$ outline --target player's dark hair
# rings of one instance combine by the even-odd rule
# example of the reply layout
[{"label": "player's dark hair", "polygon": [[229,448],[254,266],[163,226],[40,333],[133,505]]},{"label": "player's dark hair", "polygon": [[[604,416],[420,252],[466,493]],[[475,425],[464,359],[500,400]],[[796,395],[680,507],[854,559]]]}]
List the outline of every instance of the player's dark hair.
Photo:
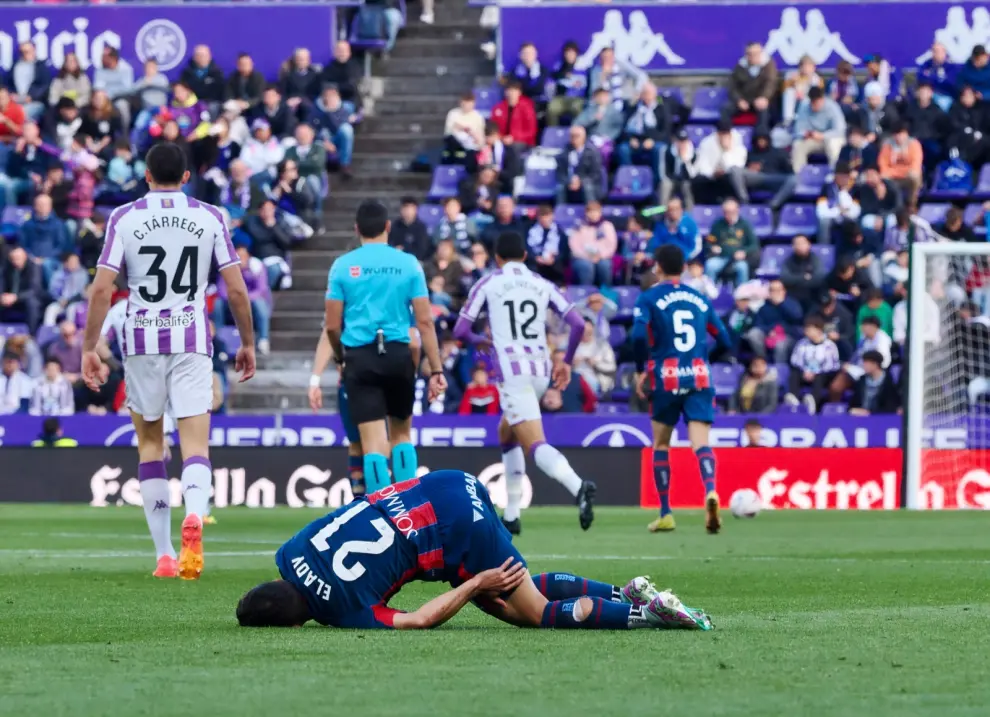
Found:
[{"label": "player's dark hair", "polygon": [[388,210],[383,203],[377,200],[365,200],[359,205],[356,215],[356,227],[361,238],[368,239],[374,239],[385,233],[389,215]]},{"label": "player's dark hair", "polygon": [[495,255],[505,261],[522,261],[526,255],[526,244],[521,234],[514,232],[502,232],[498,237],[495,244]]},{"label": "player's dark hair", "polygon": [[151,148],[146,157],[146,166],[156,184],[165,185],[179,185],[187,169],[186,152],[175,142],[164,141]]},{"label": "player's dark hair", "polygon": [[684,272],[685,260],[684,254],[681,248],[673,244],[662,244],[655,250],[654,257],[656,263],[663,274],[667,276],[678,277]]},{"label": "player's dark hair", "polygon": [[241,627],[293,627],[301,625],[311,619],[304,597],[294,586],[285,581],[279,580],[260,584],[246,593],[237,604],[236,615]]}]

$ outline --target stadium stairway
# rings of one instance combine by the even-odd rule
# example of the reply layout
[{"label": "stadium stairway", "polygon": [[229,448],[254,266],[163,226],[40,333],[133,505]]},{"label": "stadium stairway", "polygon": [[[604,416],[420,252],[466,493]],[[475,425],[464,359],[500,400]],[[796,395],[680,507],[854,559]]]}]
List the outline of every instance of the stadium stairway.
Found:
[{"label": "stadium stairway", "polygon": [[[377,59],[372,65],[372,107],[357,132],[351,180],[345,181],[335,174],[331,178],[331,193],[324,212],[325,230],[292,251],[293,289],[277,293],[271,327],[272,355],[262,362],[255,379],[244,385],[233,384],[227,406],[238,413],[307,410],[306,387],[322,317],[328,267],[354,242],[353,223],[358,203],[371,197],[381,200],[397,215],[401,196],[410,195],[423,200],[430,185],[430,175],[408,172],[409,163],[417,154],[440,146],[446,112],[456,105],[458,96],[481,82],[490,83],[495,64],[485,59],[478,46],[490,36],[479,24],[480,9],[446,2],[437,9],[435,26],[420,24],[417,2],[409,8],[410,25],[403,30],[389,59]],[[335,402],[335,391],[328,391],[324,401]],[[330,375],[325,376],[324,386],[336,383]]]}]

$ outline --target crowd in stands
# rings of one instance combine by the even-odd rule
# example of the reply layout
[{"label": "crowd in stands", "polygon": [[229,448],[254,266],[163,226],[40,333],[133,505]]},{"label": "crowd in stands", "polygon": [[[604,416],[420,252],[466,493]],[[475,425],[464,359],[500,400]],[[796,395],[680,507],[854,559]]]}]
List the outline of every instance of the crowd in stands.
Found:
[{"label": "crowd in stands", "polygon": [[[224,207],[250,293],[259,353],[268,354],[272,292],[291,287],[291,248],[319,230],[331,170],[349,179],[355,126],[360,123],[359,69],[352,59],[349,43],[340,41],[325,66],[317,65],[305,47],[287,58],[278,77],[264,78],[248,53],[239,55],[235,67],[219,68],[206,44],[194,47],[177,81],[169,82],[152,59],[135,69],[109,44],[87,74],[74,53],[68,51],[60,68],[40,60],[32,42],[21,43],[11,70],[0,74],[0,232],[0,324],[27,329],[0,336],[3,346],[2,413],[28,411],[45,415],[119,410],[124,390],[120,363],[106,391],[94,395],[79,383],[80,331],[85,322],[88,290],[102,248],[110,211],[148,192],[143,157],[157,142],[174,141],[186,149],[191,176],[184,193]],[[208,288],[208,302],[217,334],[218,362],[227,357],[226,343],[236,339],[222,281]],[[122,287],[114,300],[127,298]]]},{"label": "crowd in stands", "polygon": [[[435,173],[430,199],[443,207],[405,203],[390,240],[424,262],[438,319],[454,315],[472,283],[491,269],[490,250],[500,231],[518,231],[528,239],[530,267],[580,300],[590,325],[576,363],[575,386],[566,402],[551,392],[545,410],[593,411],[597,401],[629,401],[634,410],[643,406],[630,392],[630,351],[627,332],[639,285],[649,285],[653,249],[666,242],[680,245],[689,261],[682,280],[712,299],[735,339],[738,364],[713,367],[720,408],[730,412],[831,411],[859,414],[899,412],[904,393],[908,248],[915,241],[985,241],[990,195],[990,56],[979,44],[964,67],[947,64],[945,48],[936,43],[926,64],[907,73],[874,54],[859,69],[842,60],[835,68],[818,68],[809,57],[783,75],[757,42],[748,45],[724,88],[699,88],[689,106],[679,87],[657,87],[642,71],[619,61],[608,47],[587,72],[576,69],[579,47],[569,41],[556,58],[541,58],[531,43],[520,48],[517,63],[493,86],[464,95],[446,119],[443,164]],[[990,311],[990,267],[980,260],[960,265],[930,288],[949,332],[987,330],[982,315]],[[483,356],[447,343],[452,393],[445,410],[471,414],[496,411]],[[969,378],[970,397],[990,392],[986,367]],[[550,336],[550,349],[560,348],[559,337]]]}]

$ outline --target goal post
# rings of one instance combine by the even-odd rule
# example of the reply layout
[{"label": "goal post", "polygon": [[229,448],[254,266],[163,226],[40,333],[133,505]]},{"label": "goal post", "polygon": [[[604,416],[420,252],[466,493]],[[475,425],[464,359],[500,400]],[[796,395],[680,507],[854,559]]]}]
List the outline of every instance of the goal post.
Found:
[{"label": "goal post", "polygon": [[[984,401],[990,401],[990,345],[982,337],[990,337],[990,243],[940,241],[911,244],[906,345],[907,394],[905,403],[906,433],[904,442],[905,504],[910,509],[953,507],[984,507],[982,499],[969,497],[971,483],[985,491],[990,474],[990,442],[985,435],[988,416]],[[976,267],[978,273],[986,268],[986,291],[980,290],[978,315],[964,325],[957,320],[959,307],[977,297],[966,286]],[[955,440],[926,443],[926,437],[952,435]],[[974,366],[987,381],[985,386],[973,382]]]}]

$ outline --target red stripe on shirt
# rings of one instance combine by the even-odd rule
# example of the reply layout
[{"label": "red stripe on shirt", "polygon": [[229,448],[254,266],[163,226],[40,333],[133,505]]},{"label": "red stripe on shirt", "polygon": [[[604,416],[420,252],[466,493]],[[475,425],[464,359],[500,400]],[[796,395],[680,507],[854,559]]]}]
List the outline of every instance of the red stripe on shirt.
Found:
[{"label": "red stripe on shirt", "polygon": [[663,389],[666,391],[676,391],[679,387],[679,380],[678,375],[679,362],[677,358],[669,358],[664,360],[661,368]]},{"label": "red stripe on shirt", "polygon": [[438,549],[419,554],[418,559],[418,564],[421,571],[427,571],[440,569],[444,568],[443,551]]},{"label": "red stripe on shirt", "polygon": [[705,361],[699,358],[695,358],[692,362],[692,366],[694,377],[695,387],[698,389],[706,389],[710,387],[710,379],[708,367]]},{"label": "red stripe on shirt", "polygon": [[378,604],[371,607],[374,618],[379,622],[393,629],[395,615],[400,613],[401,611],[391,608],[384,604]]},{"label": "red stripe on shirt", "polygon": [[[437,524],[438,520],[432,505],[429,501],[409,510],[407,513],[408,518],[412,521],[412,529],[419,530]],[[404,534],[408,534],[409,531],[404,524],[399,528]],[[401,521],[402,516],[395,516],[392,521]]]},{"label": "red stripe on shirt", "polygon": [[718,330],[713,323],[708,322],[706,327],[708,334],[715,338],[718,334]]}]

